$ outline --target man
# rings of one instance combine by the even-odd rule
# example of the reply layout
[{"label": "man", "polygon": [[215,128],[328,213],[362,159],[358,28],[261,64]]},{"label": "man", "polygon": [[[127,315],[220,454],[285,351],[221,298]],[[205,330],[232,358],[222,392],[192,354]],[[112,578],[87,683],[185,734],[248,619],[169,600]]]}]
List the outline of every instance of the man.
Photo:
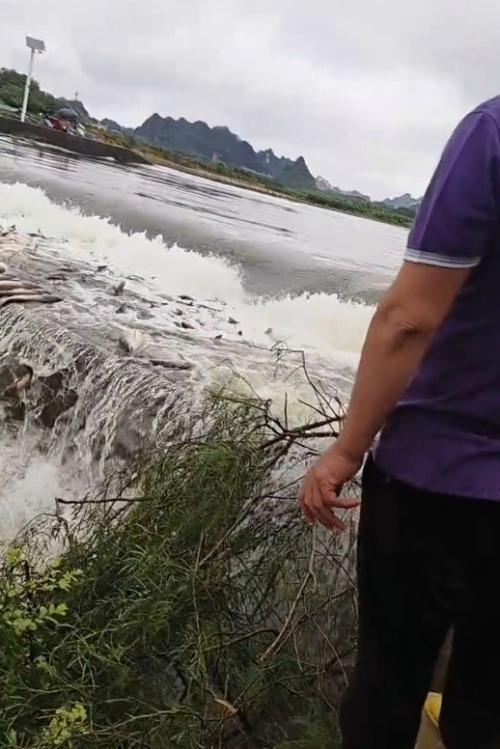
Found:
[{"label": "man", "polygon": [[[358,572],[360,624],[357,667],[340,716],[345,749],[412,749],[437,655],[448,630],[453,626],[454,642],[443,699],[441,730],[447,749],[495,749],[500,744],[500,133],[500,97],[479,106],[460,123],[447,145],[412,229],[402,269],[377,309],[366,338],[349,409],[340,438],[313,467],[304,481],[300,499],[306,518],[332,529],[344,528],[335,510],[355,506],[339,497],[343,485],[357,473],[367,452],[371,451],[364,470],[358,550]],[[381,436],[375,448],[372,443],[381,429]]]}]

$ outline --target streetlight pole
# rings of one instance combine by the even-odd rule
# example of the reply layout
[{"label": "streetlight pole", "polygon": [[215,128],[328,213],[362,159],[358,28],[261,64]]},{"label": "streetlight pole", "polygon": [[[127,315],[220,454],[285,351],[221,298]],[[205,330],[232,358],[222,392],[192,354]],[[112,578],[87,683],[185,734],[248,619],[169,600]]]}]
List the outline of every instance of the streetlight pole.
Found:
[{"label": "streetlight pole", "polygon": [[26,78],[22,108],[21,113],[21,122],[25,122],[29,96],[30,89],[33,73],[35,53],[43,53],[45,50],[45,45],[43,41],[29,37],[26,37],[26,44],[30,50],[30,60],[28,74]]},{"label": "streetlight pole", "polygon": [[21,122],[25,122],[26,115],[30,89],[33,72],[34,64],[35,51],[32,47],[30,54],[30,59],[28,75],[27,76],[24,91],[24,95],[21,114]]}]

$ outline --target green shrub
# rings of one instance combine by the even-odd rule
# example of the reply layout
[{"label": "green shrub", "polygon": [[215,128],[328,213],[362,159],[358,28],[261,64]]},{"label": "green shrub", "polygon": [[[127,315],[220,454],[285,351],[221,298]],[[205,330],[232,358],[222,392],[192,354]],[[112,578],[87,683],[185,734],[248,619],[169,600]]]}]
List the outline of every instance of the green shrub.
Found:
[{"label": "green shrub", "polygon": [[[197,431],[181,443],[150,454],[130,470],[136,495],[134,502],[108,502],[104,496],[79,508],[71,524],[59,516],[38,521],[4,552],[0,578],[0,666],[3,678],[0,700],[0,746],[35,749],[167,749],[268,747],[317,749],[335,745],[335,707],[353,646],[354,614],[350,577],[345,571],[345,558],[328,537],[320,537],[303,526],[288,498],[275,475],[283,443],[270,438],[265,426],[270,414],[258,403],[219,405]],[[59,546],[58,559],[48,564],[40,560],[49,539]],[[290,430],[284,430],[288,446],[294,446]]]}]

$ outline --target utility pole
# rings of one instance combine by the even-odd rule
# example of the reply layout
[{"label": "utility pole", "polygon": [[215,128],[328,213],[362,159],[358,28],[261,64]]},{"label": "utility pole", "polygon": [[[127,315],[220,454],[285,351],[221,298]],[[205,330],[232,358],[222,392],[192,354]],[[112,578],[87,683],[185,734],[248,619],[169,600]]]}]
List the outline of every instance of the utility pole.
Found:
[{"label": "utility pole", "polygon": [[21,122],[25,122],[26,115],[29,97],[30,88],[33,75],[34,61],[35,54],[37,53],[42,54],[45,50],[45,45],[43,41],[30,37],[26,37],[26,44],[30,51],[30,58],[28,74],[26,79],[21,115]]}]

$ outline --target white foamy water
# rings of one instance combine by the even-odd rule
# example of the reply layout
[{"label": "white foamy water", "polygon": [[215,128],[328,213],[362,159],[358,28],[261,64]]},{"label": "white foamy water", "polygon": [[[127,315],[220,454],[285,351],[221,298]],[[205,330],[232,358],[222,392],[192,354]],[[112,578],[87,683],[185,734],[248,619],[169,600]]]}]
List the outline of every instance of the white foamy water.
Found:
[{"label": "white foamy water", "polygon": [[[310,373],[347,391],[373,308],[326,293],[261,298],[250,295],[243,286],[241,268],[213,255],[206,255],[136,232],[127,233],[106,217],[83,214],[77,207],[53,203],[41,189],[21,184],[0,184],[0,227],[15,225],[17,233],[9,244],[10,259],[19,257],[19,268],[30,268],[30,261],[20,262],[39,246],[37,272],[50,262],[50,272],[71,262],[81,273],[71,275],[57,288],[68,297],[54,309],[19,311],[8,307],[0,320],[0,342],[3,352],[18,351],[42,374],[62,368],[72,368],[71,383],[81,396],[70,421],[54,431],[41,453],[30,422],[17,434],[0,435],[0,537],[8,536],[37,511],[51,507],[56,495],[77,497],[103,478],[108,454],[122,440],[129,440],[128,425],[140,423],[145,405],[153,412],[145,419],[142,434],[164,434],[173,418],[177,396],[188,406],[210,386],[227,382],[233,372],[242,374],[251,389],[281,408],[287,394],[290,419],[300,421],[307,417],[307,386],[297,372],[297,358],[276,368],[276,358],[271,349],[277,344],[306,352]],[[171,377],[140,358],[128,357],[115,346],[119,331],[167,351],[169,356],[192,368],[183,379]],[[113,283],[127,277],[127,292],[133,292],[135,308],[117,317],[118,300],[112,294]],[[183,308],[194,326],[188,330],[178,330],[174,308],[182,294],[196,299],[196,306]],[[83,371],[73,364],[80,356],[91,362]],[[103,276],[94,271],[100,263],[108,267]],[[136,314],[139,308],[148,313],[147,321]]]},{"label": "white foamy water", "polygon": [[172,295],[187,294],[201,301],[218,300],[228,305],[229,311],[242,325],[246,337],[263,346],[279,341],[291,347],[320,352],[346,363],[355,364],[373,308],[347,301],[341,301],[336,294],[311,294],[267,300],[250,298],[243,288],[239,269],[218,257],[208,257],[178,246],[167,246],[161,237],[149,239],[145,233],[125,233],[107,218],[83,215],[78,208],[52,203],[43,191],[20,183],[12,185],[0,183],[0,223],[5,226],[14,224],[17,230],[26,234],[38,232],[58,243],[65,242],[67,255],[77,259],[106,263],[117,273],[138,275],[158,292]]},{"label": "white foamy water", "polygon": [[145,233],[126,234],[108,219],[98,216],[84,216],[78,208],[59,205],[50,201],[42,190],[19,183],[11,185],[0,183],[0,220],[4,225],[15,224],[18,231],[28,234],[38,232],[59,242],[64,241],[68,243],[68,254],[77,259],[88,260],[92,259],[110,264],[117,270],[125,274],[137,274],[147,279],[154,278],[158,290],[168,294],[186,293],[201,299],[222,298],[236,302],[244,297],[237,270],[220,260],[199,255],[176,246],[166,247],[160,236],[150,240]]}]

